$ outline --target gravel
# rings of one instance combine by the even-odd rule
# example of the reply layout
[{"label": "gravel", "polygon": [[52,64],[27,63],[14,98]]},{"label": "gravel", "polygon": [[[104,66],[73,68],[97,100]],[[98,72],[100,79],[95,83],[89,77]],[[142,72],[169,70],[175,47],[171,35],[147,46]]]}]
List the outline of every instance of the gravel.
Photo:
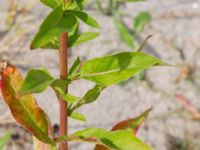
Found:
[{"label": "gravel", "polygon": [[[199,10],[200,4],[198,0],[194,1],[188,0],[149,0],[148,2],[144,2],[133,4],[128,4],[125,9],[133,18],[139,11],[149,11],[152,16],[152,21],[141,36],[144,39],[148,34],[153,34],[153,38],[149,40],[148,46],[146,47],[145,51],[156,55],[175,66],[169,67],[157,67],[146,71],[148,82],[131,79],[124,83],[110,87],[102,93],[99,100],[80,109],[80,112],[87,116],[87,122],[80,122],[69,119],[70,123],[69,128],[71,133],[77,130],[89,127],[102,127],[109,129],[118,121],[138,115],[146,109],[153,106],[153,110],[148,119],[143,125],[139,133],[139,137],[152,146],[154,150],[174,150],[168,137],[171,136],[175,139],[179,139],[183,142],[188,141],[193,144],[187,149],[192,150],[199,150],[198,140],[200,139],[199,125],[199,121],[195,121],[191,117],[174,98],[174,94],[182,94],[188,98],[192,104],[200,109],[199,95],[200,97],[198,77],[194,82],[182,79],[177,83],[176,81],[181,72],[181,66],[186,64],[194,67],[193,74],[196,77],[199,73],[198,69],[200,62],[199,56],[200,44],[200,32],[199,28],[200,20],[200,14]],[[72,64],[75,58],[79,56],[84,60],[120,51],[129,50],[120,40],[117,32],[110,17],[103,16],[97,12],[90,8],[89,13],[96,17],[102,27],[101,30],[102,33],[100,37],[84,45],[78,46],[70,50],[70,58],[69,63]],[[57,51],[50,50],[50,51],[45,50],[29,51],[28,47],[29,43],[23,44],[22,52],[13,59],[18,60],[22,60],[26,62],[26,68],[20,67],[24,75],[29,67],[46,67],[56,76],[58,76],[58,56]],[[59,123],[58,104],[56,99],[50,88],[42,94],[35,95],[39,103],[51,118],[51,121],[55,124]],[[42,19],[48,12],[46,8],[37,4],[30,15],[31,17],[30,21],[26,22],[25,27],[38,27]],[[70,92],[79,96],[83,95],[87,90],[93,86],[90,82],[82,80],[73,83],[69,88]],[[93,145],[87,144],[73,144],[70,144],[70,150],[87,150],[92,149]],[[174,49],[173,44],[185,54],[185,60],[181,59],[179,51]],[[35,29],[28,34],[27,38],[29,41],[37,30]],[[3,111],[7,110],[3,102],[0,102]],[[131,18],[125,18],[131,27]],[[82,30],[92,30],[83,25]],[[2,8],[2,14],[6,10]],[[0,4],[6,1],[1,0]],[[13,47],[12,51],[15,51],[15,47]],[[149,46],[152,49],[147,49]]]}]

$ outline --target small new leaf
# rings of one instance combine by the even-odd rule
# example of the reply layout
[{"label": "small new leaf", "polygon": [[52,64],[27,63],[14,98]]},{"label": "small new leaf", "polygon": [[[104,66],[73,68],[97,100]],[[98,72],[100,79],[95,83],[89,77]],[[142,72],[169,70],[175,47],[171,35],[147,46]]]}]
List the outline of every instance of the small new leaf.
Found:
[{"label": "small new leaf", "polygon": [[72,103],[78,100],[79,98],[75,96],[71,95],[73,94],[68,93],[66,89],[67,89],[67,87],[70,82],[70,80],[65,80],[57,79],[59,80],[55,80],[51,85],[51,87],[55,90],[58,95],[58,97],[62,97],[65,101]]},{"label": "small new leaf", "polygon": [[43,4],[53,9],[54,8],[58,5],[57,1],[53,0],[40,0]]},{"label": "small new leaf", "polygon": [[77,57],[77,58],[73,64],[69,71],[69,78],[71,79],[75,77],[79,74],[78,72],[80,68],[81,62],[79,57]]},{"label": "small new leaf", "polygon": [[76,46],[89,41],[92,40],[100,35],[100,33],[96,32],[83,32],[85,33],[77,34],[74,38],[74,35],[71,39],[69,36],[69,47],[71,47]]},{"label": "small new leaf", "polygon": [[79,98],[80,97],[77,97],[69,93],[67,93],[62,96],[63,97],[65,101],[70,102],[72,103],[77,101]]},{"label": "small new leaf", "polygon": [[84,104],[88,104],[93,102],[97,100],[97,99],[100,95],[101,93],[105,88],[105,87],[98,85],[96,85],[91,89],[84,95],[82,99],[83,99]]},{"label": "small new leaf", "polygon": [[80,108],[82,105],[91,103],[97,100],[97,99],[100,95],[101,93],[106,87],[99,85],[95,85],[93,88],[86,92],[86,94],[81,98],[79,100],[76,104],[77,105],[75,105],[70,109],[69,110],[69,114],[73,113],[76,109]]},{"label": "small new leaf", "polygon": [[75,0],[76,3],[80,11],[81,10],[85,7],[84,6],[88,0]]},{"label": "small new leaf", "polygon": [[82,114],[77,112],[72,112],[69,117],[70,117],[77,120],[85,122],[86,121],[86,117]]},{"label": "small new leaf", "polygon": [[97,28],[98,28],[99,30],[100,26],[97,21],[86,13],[82,11],[74,10],[69,10],[65,11],[65,14],[72,14],[77,17],[81,20],[86,24],[92,27]]}]

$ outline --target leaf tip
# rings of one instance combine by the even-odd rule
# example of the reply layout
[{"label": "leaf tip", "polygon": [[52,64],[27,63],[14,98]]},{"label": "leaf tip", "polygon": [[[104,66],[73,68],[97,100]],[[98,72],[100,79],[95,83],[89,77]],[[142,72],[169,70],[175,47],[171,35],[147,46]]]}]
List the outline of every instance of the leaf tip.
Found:
[{"label": "leaf tip", "polygon": [[30,49],[31,50],[35,49],[34,48],[33,44],[31,42]]}]

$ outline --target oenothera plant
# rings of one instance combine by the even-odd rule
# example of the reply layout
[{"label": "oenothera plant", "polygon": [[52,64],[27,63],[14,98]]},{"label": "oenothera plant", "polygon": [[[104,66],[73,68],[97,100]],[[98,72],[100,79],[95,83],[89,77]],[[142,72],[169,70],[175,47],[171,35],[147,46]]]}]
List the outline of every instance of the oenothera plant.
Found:
[{"label": "oenothera plant", "polygon": [[[136,135],[140,125],[145,119],[151,109],[149,109],[137,117],[122,121],[114,126],[111,131],[100,128],[90,128],[81,130],[71,134],[67,133],[68,120],[66,119],[69,117],[82,121],[86,120],[84,115],[79,113],[78,109],[97,100],[97,99],[103,90],[112,85],[128,79],[143,70],[151,68],[153,66],[164,66],[166,63],[150,55],[140,52],[145,42],[142,45],[136,52],[131,51],[127,51],[103,57],[95,58],[81,63],[79,56],[74,62],[68,72],[68,63],[67,59],[68,55],[68,48],[75,46],[99,36],[99,33],[93,32],[88,32],[80,33],[79,26],[80,21],[94,28],[100,29],[99,23],[89,15],[82,9],[85,4],[85,0],[63,1],[65,0],[41,0],[41,2],[52,9],[51,13],[47,16],[33,40],[31,44],[31,49],[44,48],[59,50],[60,66],[60,78],[58,79],[53,77],[47,69],[30,69],[24,80],[16,67],[9,64],[4,64],[1,71],[2,83],[2,94],[13,116],[17,122],[32,133],[36,150],[54,150],[58,147],[57,143],[60,144],[59,149],[64,150],[68,149],[68,142],[72,141],[83,142],[90,142],[96,145],[94,150],[151,150],[150,146],[142,142]],[[46,90],[50,86],[55,93],[60,103],[60,136],[55,136],[48,116],[36,102],[35,98],[31,95],[34,93],[40,93]],[[94,83],[94,87],[92,88],[81,97],[73,96],[68,90],[68,85],[74,82],[72,81],[82,79],[88,80]]]}]

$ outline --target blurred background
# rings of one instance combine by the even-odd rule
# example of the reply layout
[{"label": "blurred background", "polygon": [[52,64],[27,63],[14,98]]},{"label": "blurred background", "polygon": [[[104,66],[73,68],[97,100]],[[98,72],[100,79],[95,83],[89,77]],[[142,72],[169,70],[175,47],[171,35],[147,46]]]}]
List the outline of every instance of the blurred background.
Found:
[{"label": "blurred background", "polygon": [[[148,35],[153,35],[146,45],[144,51],[160,58],[173,65],[172,67],[157,67],[141,73],[132,78],[127,81],[111,87],[104,91],[98,100],[92,104],[85,107],[79,111],[87,116],[87,122],[83,122],[75,121],[70,119],[70,132],[89,127],[102,127],[109,129],[118,121],[133,117],[138,115],[148,108],[154,107],[148,118],[142,126],[138,136],[152,146],[154,150],[200,150],[200,99],[200,10],[200,0],[149,0],[144,2],[130,3],[117,3],[113,0],[89,0],[85,9],[91,15],[96,18],[101,26],[101,35],[97,38],[85,44],[70,49],[70,56],[69,63],[71,65],[78,55],[82,61],[95,57],[127,50],[133,51]],[[38,50],[30,51],[29,45],[38,28],[45,16],[49,13],[50,9],[40,4],[39,0],[0,0],[0,62],[7,60],[11,63],[17,66],[24,75],[30,67],[39,68],[46,67],[56,76],[58,76],[58,52],[54,50]],[[8,130],[12,129],[11,138],[7,147],[8,150],[32,150],[32,140],[29,133],[17,125],[10,115],[10,114],[0,95],[0,137],[3,137]],[[39,94],[35,95],[39,104],[49,115],[56,131],[58,130],[59,114],[57,101],[55,96],[49,88],[44,94]],[[80,96],[93,86],[90,82],[81,80],[70,85],[69,89],[71,93]],[[87,150],[92,149],[93,145],[80,143],[82,144],[70,144],[70,150]],[[80,30],[87,31],[92,30],[86,26],[82,25]]]}]

